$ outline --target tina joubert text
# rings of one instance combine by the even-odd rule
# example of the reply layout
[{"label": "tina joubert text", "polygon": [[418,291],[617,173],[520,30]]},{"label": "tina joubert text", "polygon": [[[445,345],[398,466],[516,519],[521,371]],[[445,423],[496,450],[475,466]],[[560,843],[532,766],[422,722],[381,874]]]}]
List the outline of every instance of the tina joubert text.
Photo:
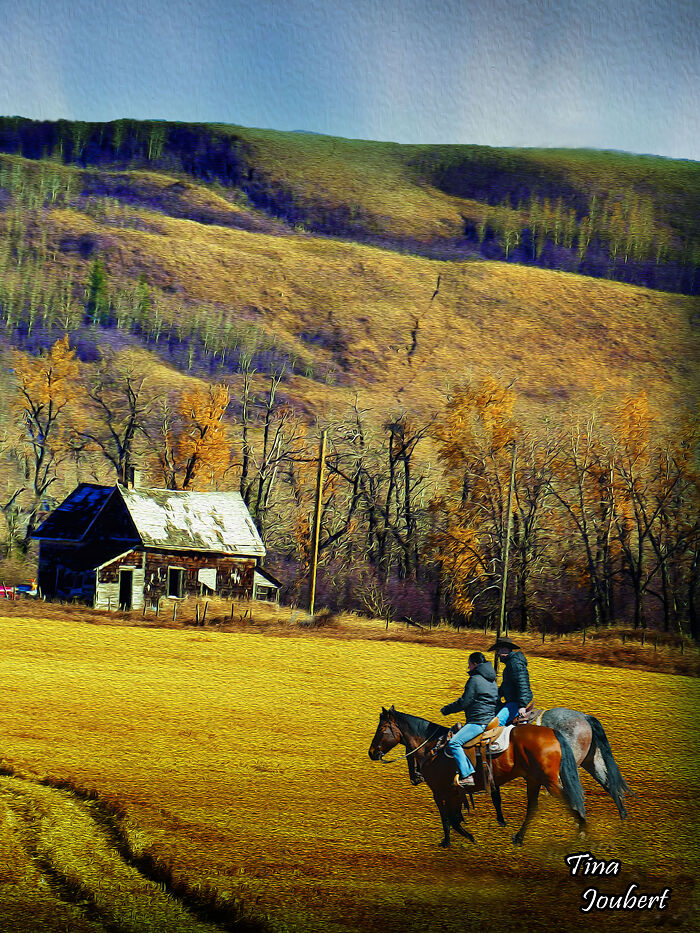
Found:
[{"label": "tina joubert text", "polygon": [[[603,894],[594,885],[583,891],[581,911],[585,913],[595,910],[629,910],[664,909],[668,906],[671,888],[664,888],[662,892],[654,894],[639,892],[637,884],[630,884],[625,893],[617,895]],[[620,870],[620,862],[613,860],[596,860],[590,851],[567,855],[565,859],[571,876],[616,876]]]}]

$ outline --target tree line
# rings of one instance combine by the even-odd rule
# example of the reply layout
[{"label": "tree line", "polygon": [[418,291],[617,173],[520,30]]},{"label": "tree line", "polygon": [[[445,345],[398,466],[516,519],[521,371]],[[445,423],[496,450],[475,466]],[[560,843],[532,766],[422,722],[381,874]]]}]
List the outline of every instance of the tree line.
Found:
[{"label": "tree line", "polygon": [[700,239],[678,237],[667,224],[658,221],[651,198],[629,191],[620,197],[591,195],[587,210],[580,211],[566,205],[561,197],[554,199],[531,196],[527,202],[520,201],[514,206],[508,197],[496,205],[483,205],[478,216],[465,220],[465,233],[486,258],[496,258],[624,280],[645,285],[695,293],[700,285],[698,270],[700,266]]},{"label": "tree line", "polygon": [[[508,525],[510,530],[507,604],[511,629],[561,629],[626,622],[700,637],[697,609],[700,484],[698,461],[699,420],[689,412],[670,435],[663,437],[642,393],[614,408],[564,425],[527,427],[517,416],[517,393],[488,376],[457,387],[432,418],[421,420],[405,410],[383,415],[355,404],[340,415],[311,423],[283,397],[284,368],[260,374],[247,356],[237,379],[213,384],[201,381],[160,389],[150,368],[130,352],[105,350],[94,363],[81,363],[66,336],[36,357],[14,350],[11,402],[0,445],[4,482],[1,502],[5,553],[28,551],[38,522],[79,480],[111,482],[138,466],[152,485],[173,489],[236,489],[241,493],[266,543],[273,566],[287,582],[287,599],[304,603],[308,585],[319,432],[326,428],[329,440],[321,513],[319,600],[334,609],[352,608],[389,618],[447,619],[456,624],[488,624],[498,610]],[[507,514],[511,473],[514,477],[510,523]]]}]

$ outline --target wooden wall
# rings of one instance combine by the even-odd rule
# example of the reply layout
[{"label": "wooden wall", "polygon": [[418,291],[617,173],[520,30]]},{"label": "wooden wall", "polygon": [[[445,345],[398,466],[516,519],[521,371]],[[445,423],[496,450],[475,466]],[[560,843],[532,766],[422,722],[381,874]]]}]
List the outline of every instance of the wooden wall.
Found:
[{"label": "wooden wall", "polygon": [[99,609],[119,609],[120,579],[119,569],[133,569],[132,596],[131,608],[136,609],[142,608],[144,601],[144,563],[145,555],[142,551],[133,550],[101,568],[98,572],[94,606]]},{"label": "wooden wall", "polygon": [[256,562],[255,558],[243,558],[208,554],[204,552],[171,552],[150,550],[146,552],[144,593],[147,602],[154,602],[161,597],[167,596],[168,568],[181,568],[185,571],[184,578],[183,597],[200,595],[201,586],[198,580],[198,570],[206,568],[215,568],[217,572],[216,595],[226,598],[251,598],[253,589],[253,575]]}]

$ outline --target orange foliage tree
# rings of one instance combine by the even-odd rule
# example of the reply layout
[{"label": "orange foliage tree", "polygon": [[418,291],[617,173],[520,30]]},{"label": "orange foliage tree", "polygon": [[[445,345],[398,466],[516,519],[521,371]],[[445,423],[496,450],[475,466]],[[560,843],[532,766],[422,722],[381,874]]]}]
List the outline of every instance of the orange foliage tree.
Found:
[{"label": "orange foliage tree", "polygon": [[570,542],[562,558],[575,579],[585,584],[588,590],[595,624],[609,624],[614,620],[613,571],[616,549],[614,530],[616,485],[614,479],[614,464],[611,446],[603,438],[600,426],[594,417],[584,424],[574,423],[558,445],[552,465],[551,489],[563,510],[560,540]]},{"label": "orange foliage tree", "polygon": [[169,401],[163,403],[158,427],[159,443],[154,455],[154,469],[167,488],[183,490],[214,487],[221,481],[231,466],[231,450],[228,427],[223,419],[231,398],[226,384],[199,386],[182,394],[173,408]]},{"label": "orange foliage tree", "polygon": [[434,553],[454,609],[463,616],[471,617],[476,601],[489,593],[496,594],[503,569],[507,500],[511,463],[511,445],[515,437],[515,425],[512,414],[515,398],[513,389],[503,387],[489,376],[479,381],[460,387],[448,401],[444,417],[436,426],[434,432],[446,481],[445,493],[434,501],[433,508],[442,512],[443,528],[433,534]]},{"label": "orange foliage tree", "polygon": [[617,442],[615,467],[618,489],[615,517],[622,558],[623,578],[634,595],[634,627],[643,627],[646,623],[644,612],[645,600],[648,594],[658,598],[663,608],[665,629],[669,631],[672,621],[678,623],[679,590],[685,577],[689,582],[688,614],[692,625],[695,611],[694,585],[697,581],[698,505],[698,474],[695,456],[700,438],[697,418],[687,417],[680,429],[668,438],[659,438],[654,431],[654,420],[650,412],[645,393],[627,399],[614,414]]}]

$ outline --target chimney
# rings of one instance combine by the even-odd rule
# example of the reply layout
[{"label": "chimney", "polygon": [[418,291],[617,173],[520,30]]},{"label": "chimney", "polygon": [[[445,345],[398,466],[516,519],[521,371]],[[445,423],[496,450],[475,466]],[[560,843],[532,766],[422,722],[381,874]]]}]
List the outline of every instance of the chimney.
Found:
[{"label": "chimney", "polygon": [[141,471],[132,466],[127,466],[125,469],[124,484],[127,489],[141,488]]}]

